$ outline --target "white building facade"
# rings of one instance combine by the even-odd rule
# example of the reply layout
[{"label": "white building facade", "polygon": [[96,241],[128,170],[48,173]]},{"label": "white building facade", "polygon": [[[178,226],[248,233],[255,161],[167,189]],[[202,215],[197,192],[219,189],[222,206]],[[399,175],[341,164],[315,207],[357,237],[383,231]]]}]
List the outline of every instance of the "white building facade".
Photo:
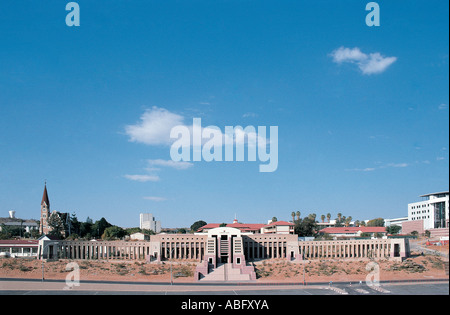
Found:
[{"label": "white building facade", "polygon": [[160,233],[161,231],[161,223],[160,221],[156,221],[152,214],[148,213],[140,213],[140,229],[152,230],[153,231],[156,233]]},{"label": "white building facade", "polygon": [[423,229],[426,230],[442,228],[448,228],[449,216],[449,192],[448,191],[442,192],[428,194],[420,196],[423,200],[418,202],[410,203],[408,205],[408,221],[412,221],[423,220]]}]

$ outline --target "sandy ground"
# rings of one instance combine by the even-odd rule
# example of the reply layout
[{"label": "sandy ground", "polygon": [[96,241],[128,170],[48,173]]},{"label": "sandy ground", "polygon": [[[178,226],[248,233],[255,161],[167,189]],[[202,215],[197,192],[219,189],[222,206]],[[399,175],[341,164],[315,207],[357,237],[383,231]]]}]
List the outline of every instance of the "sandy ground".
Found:
[{"label": "sandy ground", "polygon": [[[283,260],[266,260],[253,263],[257,274],[257,282],[264,283],[272,282],[282,283],[303,282],[303,278],[307,283],[337,281],[364,281],[368,279],[375,280],[374,276],[379,275],[379,281],[392,280],[415,280],[425,279],[429,280],[447,278],[444,267],[445,258],[434,255],[418,255],[414,251],[412,257],[402,262],[383,260],[373,262],[369,260],[361,261],[325,260],[315,260],[304,263],[294,263]],[[80,280],[91,280],[151,282],[169,282],[171,278],[170,269],[170,263],[149,263],[137,261],[106,261],[86,260],[82,261],[60,260],[44,262],[44,271],[45,279],[59,279],[63,280],[73,275],[73,268],[66,268],[70,262],[75,262],[79,265]],[[0,263],[0,278],[19,278],[42,279],[42,262],[38,260],[30,260],[10,258],[1,258]],[[174,282],[194,282],[194,273],[197,262],[193,261],[174,261],[172,265]],[[439,250],[445,250],[441,246]]]}]

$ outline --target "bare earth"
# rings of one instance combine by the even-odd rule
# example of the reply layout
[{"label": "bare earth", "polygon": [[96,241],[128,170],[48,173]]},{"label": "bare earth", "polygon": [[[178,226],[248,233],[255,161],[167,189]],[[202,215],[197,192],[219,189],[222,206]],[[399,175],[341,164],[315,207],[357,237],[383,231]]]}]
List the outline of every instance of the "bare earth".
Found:
[{"label": "bare earth", "polygon": [[[304,263],[294,263],[283,260],[266,260],[253,263],[257,274],[257,283],[302,283],[304,279],[307,283],[336,281],[365,281],[368,276],[371,281],[375,280],[372,276],[379,270],[379,281],[400,280],[417,280],[448,279],[444,269],[444,263],[448,259],[435,255],[419,255],[413,252],[412,257],[402,262],[383,260],[376,261],[375,264],[369,260],[360,261],[326,260],[315,260]],[[57,279],[64,280],[72,274],[73,268],[66,269],[68,262],[75,262],[79,265],[80,280],[128,281],[145,282],[169,282],[171,278],[170,263],[166,262],[160,263],[149,263],[138,261],[113,261],[81,260],[77,261],[69,260],[61,260],[44,262],[44,271],[45,279]],[[0,263],[0,278],[18,278],[41,279],[42,275],[42,261],[10,258],[1,258]],[[194,282],[194,273],[197,261],[174,261],[172,264],[173,282]],[[438,247],[448,254],[448,245]]]}]

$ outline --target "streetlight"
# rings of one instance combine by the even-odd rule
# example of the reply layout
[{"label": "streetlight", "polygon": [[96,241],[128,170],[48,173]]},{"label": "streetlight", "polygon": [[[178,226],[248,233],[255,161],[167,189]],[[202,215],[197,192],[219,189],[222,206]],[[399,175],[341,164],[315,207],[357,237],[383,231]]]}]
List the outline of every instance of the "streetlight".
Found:
[{"label": "streetlight", "polygon": [[303,270],[303,283],[304,287],[306,285],[305,276],[305,263],[304,252],[302,252],[302,256]]},{"label": "streetlight", "polygon": [[[173,285],[173,279],[172,264],[172,260],[170,263],[170,271],[171,277],[170,284]],[[177,248],[172,248],[171,252],[171,256],[173,256],[173,251]]]},{"label": "streetlight", "polygon": [[51,242],[47,244],[48,245],[43,246],[42,253],[41,252],[42,256],[41,260],[42,262],[42,283],[44,280],[44,254],[45,250],[48,246],[56,244],[54,243],[56,242]]}]

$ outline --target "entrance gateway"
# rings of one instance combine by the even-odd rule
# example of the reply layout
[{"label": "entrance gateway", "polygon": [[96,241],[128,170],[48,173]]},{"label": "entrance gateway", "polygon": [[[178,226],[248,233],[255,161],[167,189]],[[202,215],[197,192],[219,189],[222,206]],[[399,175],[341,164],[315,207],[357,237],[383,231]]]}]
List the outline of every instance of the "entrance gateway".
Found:
[{"label": "entrance gateway", "polygon": [[242,235],[248,233],[242,233],[239,229],[228,227],[218,227],[220,228],[215,228],[208,231],[207,244],[205,259],[215,267],[218,263],[221,264],[225,263],[242,264],[245,260],[243,250],[243,246]]},{"label": "entrance gateway", "polygon": [[246,261],[244,253],[243,235],[249,235],[252,233],[245,233],[238,229],[229,227],[218,227],[208,231],[205,254],[203,262],[204,263],[196,267],[196,279],[200,280],[200,275],[205,276],[209,274],[211,270],[215,270],[226,269],[224,279],[229,280],[233,276],[235,280],[241,279],[252,280],[256,280],[256,275],[253,267],[246,265]]}]

